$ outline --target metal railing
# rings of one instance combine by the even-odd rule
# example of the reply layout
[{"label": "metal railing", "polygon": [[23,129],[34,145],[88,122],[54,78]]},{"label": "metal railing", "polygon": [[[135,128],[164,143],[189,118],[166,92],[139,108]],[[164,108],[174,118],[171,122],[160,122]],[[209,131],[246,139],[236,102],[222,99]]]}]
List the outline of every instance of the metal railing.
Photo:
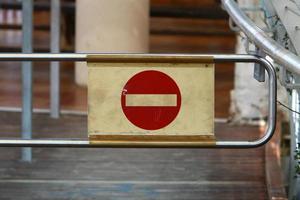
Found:
[{"label": "metal railing", "polygon": [[[223,6],[230,16],[235,23],[241,30],[259,49],[263,51],[272,58],[275,62],[281,66],[279,79],[280,78],[283,87],[285,87],[289,91],[288,95],[289,99],[290,115],[290,129],[291,141],[289,170],[290,170],[289,177],[286,178],[289,179],[289,190],[288,194],[290,199],[300,199],[300,177],[296,175],[296,170],[295,166],[299,163],[295,158],[295,151],[299,145],[300,131],[300,122],[299,118],[300,106],[300,91],[299,87],[300,75],[300,57],[296,55],[282,46],[281,47],[280,43],[270,38],[264,31],[257,27],[255,23],[251,21],[239,7],[237,3],[233,0],[222,0]],[[288,84],[286,81],[286,71],[289,71],[292,76],[289,77],[290,79]],[[271,16],[275,17],[278,13],[272,11]],[[270,4],[270,1],[265,1],[265,3]]]},{"label": "metal railing", "polygon": [[[277,83],[276,74],[272,64],[265,59],[258,56],[250,55],[239,55],[235,54],[224,55],[218,54],[214,55],[186,54],[95,54],[100,59],[104,60],[108,57],[111,59],[119,59],[125,56],[129,58],[134,63],[142,61],[146,62],[157,61],[157,59],[164,59],[165,62],[175,63],[179,60],[192,60],[197,63],[208,63],[240,62],[245,63],[249,62],[258,63],[264,67],[268,74],[269,82],[269,97],[268,104],[269,102],[268,124],[264,136],[254,141],[216,141],[216,143],[212,145],[208,145],[202,142],[161,142],[155,141],[133,142],[111,141],[103,141],[91,144],[89,140],[71,139],[28,139],[30,140],[22,139],[0,139],[0,147],[119,147],[144,147],[151,148],[166,147],[173,148],[171,147],[194,148],[252,148],[261,146],[270,140],[274,133],[276,122],[276,103],[277,93],[276,89]],[[80,53],[82,54],[0,54],[0,61],[88,61],[88,54]],[[212,57],[211,61],[206,60],[207,57]]]},{"label": "metal railing", "polygon": [[290,71],[300,75],[300,57],[294,54],[287,50],[272,39],[262,30],[253,22],[251,21],[239,7],[237,3],[233,0],[222,0],[223,5],[226,10],[229,14],[232,19],[236,24],[246,35],[251,41],[261,49],[279,64],[285,67]]}]

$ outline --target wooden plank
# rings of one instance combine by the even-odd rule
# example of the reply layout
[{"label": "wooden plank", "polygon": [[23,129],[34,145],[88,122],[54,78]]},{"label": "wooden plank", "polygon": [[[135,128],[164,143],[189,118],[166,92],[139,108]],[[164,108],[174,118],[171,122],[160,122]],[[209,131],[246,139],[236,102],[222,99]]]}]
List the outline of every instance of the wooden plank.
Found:
[{"label": "wooden plank", "polygon": [[160,6],[165,6],[169,5],[180,6],[194,7],[209,6],[216,6],[220,5],[220,1],[218,0],[151,0],[151,5]]},{"label": "wooden plank", "polygon": [[173,6],[175,5],[169,6],[153,6],[152,4],[151,8],[150,13],[152,17],[165,17],[182,18],[186,18],[207,19],[226,19],[228,18],[228,14],[219,6],[210,6],[212,7],[204,6],[198,7],[178,6]]},{"label": "wooden plank", "polygon": [[169,184],[164,182],[150,184],[146,182],[142,184],[129,182],[111,183],[107,182],[93,183],[94,182],[80,183],[71,181],[67,183],[45,183],[41,182],[33,183],[29,182],[19,183],[0,183],[0,191],[2,199],[12,200],[21,199],[23,200],[40,199],[58,200],[71,199],[77,200],[82,199],[110,199],[114,200],[129,199],[146,200],[150,199],[171,200],[195,200],[204,199],[211,200],[220,199],[224,200],[241,199],[245,200],[262,199],[266,199],[263,184],[251,183],[247,184],[236,183],[231,185],[229,184],[220,182],[215,184],[201,184],[201,180],[197,183],[191,182],[190,184],[178,183]]},{"label": "wooden plank", "polygon": [[231,36],[222,36],[224,37],[216,36],[195,36],[161,35],[151,35],[150,40],[150,52],[155,53],[196,53],[194,52],[201,53],[233,53],[235,45],[235,39]]},{"label": "wooden plank", "polygon": [[196,19],[172,18],[168,18],[152,17],[150,20],[150,30],[151,34],[160,35],[158,34],[165,35],[200,35],[204,36],[209,35],[217,35],[222,37],[225,36],[229,35],[234,36],[234,32],[231,31],[228,25],[228,24],[227,20],[202,20]]}]

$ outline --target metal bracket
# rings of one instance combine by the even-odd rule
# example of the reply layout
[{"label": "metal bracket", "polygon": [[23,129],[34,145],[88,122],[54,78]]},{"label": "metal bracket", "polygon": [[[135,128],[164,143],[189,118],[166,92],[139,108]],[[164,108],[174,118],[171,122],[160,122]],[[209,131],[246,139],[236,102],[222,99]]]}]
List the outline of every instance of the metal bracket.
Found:
[{"label": "metal bracket", "polygon": [[292,83],[294,82],[286,78],[288,77],[287,75],[288,71],[286,70],[287,69],[281,66],[280,68],[279,77],[279,81],[281,85],[287,89],[291,89],[291,90],[295,89],[299,89],[300,88],[300,84],[298,83]]},{"label": "metal bracket", "polygon": [[231,17],[229,17],[229,22],[228,23],[231,31],[232,30],[234,32],[239,32],[242,30],[237,26],[235,25]]},{"label": "metal bracket", "polygon": [[[276,123],[276,105],[277,93],[276,74],[272,64],[263,58],[255,55],[245,55],[231,54],[225,55],[213,54],[211,55],[195,54],[121,54],[93,54],[99,57],[105,58],[109,57],[110,59],[119,58],[125,55],[134,61],[142,59],[150,60],[162,58],[167,58],[171,63],[175,63],[182,59],[188,59],[193,61],[196,63],[205,63],[209,62],[214,63],[237,62],[247,63],[252,62],[260,64],[268,73],[269,84],[269,95],[268,102],[269,111],[268,115],[267,128],[263,137],[254,141],[217,141],[211,145],[204,142],[163,142],[155,141],[131,142],[109,141],[98,142],[92,145],[88,139],[32,139],[28,140],[24,139],[0,139],[0,147],[78,147],[83,148],[92,147],[101,148],[105,147],[122,148],[134,147],[137,148],[252,148],[261,146],[268,142],[274,134]],[[0,54],[0,61],[87,61],[87,57],[91,55],[80,53],[82,54]],[[213,58],[208,61],[207,57]]]},{"label": "metal bracket", "polygon": [[[265,80],[265,68],[258,63],[254,63],[254,73],[253,75],[255,79],[259,82],[264,82]],[[263,51],[256,46],[255,45],[255,50],[250,50],[250,42],[248,37],[245,37],[244,40],[245,51],[249,54],[253,55],[257,55],[264,58],[266,55]]]},{"label": "metal bracket", "polygon": [[[254,78],[259,82],[264,82],[265,80],[265,68],[258,63],[255,63],[254,68]],[[265,57],[266,54],[260,49],[259,49],[256,45],[255,50],[256,55],[263,57]]]}]

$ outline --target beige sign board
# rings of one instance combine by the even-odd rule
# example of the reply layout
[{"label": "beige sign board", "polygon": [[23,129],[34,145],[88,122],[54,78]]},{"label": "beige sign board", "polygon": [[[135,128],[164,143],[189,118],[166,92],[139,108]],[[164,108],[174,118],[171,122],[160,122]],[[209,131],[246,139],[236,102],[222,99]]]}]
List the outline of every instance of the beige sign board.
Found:
[{"label": "beige sign board", "polygon": [[[148,62],[138,61],[129,59],[124,61],[116,62],[106,61],[98,62],[94,61],[88,62],[88,68],[89,72],[88,79],[88,128],[89,138],[92,140],[165,140],[171,141],[176,140],[212,140],[214,137],[214,65],[210,63],[181,62],[175,63],[170,63],[162,61]],[[154,130],[147,130],[139,127],[128,120],[122,108],[121,101],[121,96],[125,85],[135,75],[148,70],[153,70],[164,73],[174,80],[180,90],[181,98],[181,105],[178,113],[174,120],[164,127]],[[177,101],[175,94],[145,94],[141,95],[131,94],[126,95],[126,106],[176,106]]]}]

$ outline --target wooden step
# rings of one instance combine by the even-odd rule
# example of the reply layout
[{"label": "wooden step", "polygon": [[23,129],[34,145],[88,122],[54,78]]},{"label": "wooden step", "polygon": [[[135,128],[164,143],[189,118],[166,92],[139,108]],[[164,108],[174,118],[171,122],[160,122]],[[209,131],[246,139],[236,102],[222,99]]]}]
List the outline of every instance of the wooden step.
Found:
[{"label": "wooden step", "polygon": [[[223,10],[222,10],[220,6],[207,6],[191,7],[169,6],[171,5],[163,6],[154,6],[151,6],[150,13],[151,17],[166,17],[187,18],[191,18],[214,19],[227,19],[228,17],[227,13]],[[22,5],[18,2],[4,2],[0,4],[0,9],[22,10]],[[75,13],[75,2],[61,2],[61,8],[63,13]],[[34,11],[50,11],[50,2],[40,2],[34,1]]]}]

